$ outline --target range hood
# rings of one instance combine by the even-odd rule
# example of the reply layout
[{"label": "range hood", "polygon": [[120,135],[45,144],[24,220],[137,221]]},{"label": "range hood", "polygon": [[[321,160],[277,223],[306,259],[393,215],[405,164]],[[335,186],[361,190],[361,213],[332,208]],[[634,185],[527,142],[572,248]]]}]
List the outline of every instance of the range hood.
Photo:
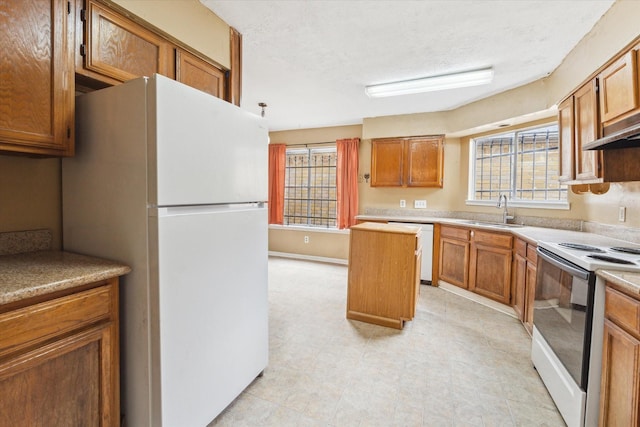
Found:
[{"label": "range hood", "polygon": [[640,147],[640,117],[635,115],[631,124],[627,119],[622,123],[616,124],[603,129],[603,137],[583,145],[583,150],[603,150],[629,148],[633,148]]}]

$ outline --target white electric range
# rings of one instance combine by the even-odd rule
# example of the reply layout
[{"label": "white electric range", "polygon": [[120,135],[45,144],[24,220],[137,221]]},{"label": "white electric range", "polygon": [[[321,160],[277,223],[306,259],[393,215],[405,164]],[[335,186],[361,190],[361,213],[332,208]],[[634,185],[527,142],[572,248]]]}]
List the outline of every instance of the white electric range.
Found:
[{"label": "white electric range", "polygon": [[553,242],[539,240],[536,288],[534,306],[534,323],[532,343],[532,361],[565,421],[568,427],[597,427],[598,423],[605,297],[604,280],[596,276],[595,271],[600,269],[630,271],[640,271],[640,246],[616,239],[590,235],[571,240]]}]

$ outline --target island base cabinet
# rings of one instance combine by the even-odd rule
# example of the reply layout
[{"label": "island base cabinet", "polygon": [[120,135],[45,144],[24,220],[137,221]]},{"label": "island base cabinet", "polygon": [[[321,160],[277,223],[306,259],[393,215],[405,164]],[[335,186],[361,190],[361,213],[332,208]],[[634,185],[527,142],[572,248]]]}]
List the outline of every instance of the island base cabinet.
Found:
[{"label": "island base cabinet", "polygon": [[407,226],[375,223],[364,223],[351,227],[346,318],[398,329],[402,329],[404,322],[414,318],[420,282],[421,247],[420,242],[420,228]]},{"label": "island base cabinet", "polygon": [[85,285],[82,290],[50,299],[8,309],[0,306],[0,410],[0,426],[22,427],[49,426],[94,426],[115,427],[120,425],[119,391],[118,298],[118,278],[113,278],[103,282]]}]

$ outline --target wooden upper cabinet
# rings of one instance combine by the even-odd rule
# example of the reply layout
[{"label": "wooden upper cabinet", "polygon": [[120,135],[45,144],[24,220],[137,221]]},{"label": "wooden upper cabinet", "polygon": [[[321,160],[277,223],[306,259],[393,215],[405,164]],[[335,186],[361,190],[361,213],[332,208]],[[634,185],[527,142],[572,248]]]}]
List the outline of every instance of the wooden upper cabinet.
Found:
[{"label": "wooden upper cabinet", "polygon": [[408,187],[442,187],[443,183],[443,137],[425,137],[407,140],[408,157],[407,168],[406,172],[407,176],[406,182]]},{"label": "wooden upper cabinet", "polygon": [[597,80],[593,79],[574,93],[574,105],[575,165],[576,180],[595,182],[601,181],[602,173],[602,158],[601,151],[583,151],[582,148],[584,144],[594,141],[600,136],[599,129],[597,87]]},{"label": "wooden upper cabinet", "polygon": [[403,172],[405,159],[404,146],[402,139],[386,139],[382,140],[372,140],[371,165],[371,187],[384,186],[403,186]]},{"label": "wooden upper cabinet", "polygon": [[443,164],[444,140],[443,136],[426,136],[422,137],[394,138],[372,139],[371,168],[371,187],[387,186],[408,187],[443,187]]},{"label": "wooden upper cabinet", "polygon": [[600,150],[582,151],[582,146],[600,137],[599,113],[598,108],[598,89],[597,78],[589,81],[560,103],[558,110],[558,116],[560,143],[560,160],[559,181],[569,184],[599,183],[603,181],[602,154]]},{"label": "wooden upper cabinet", "polygon": [[599,96],[601,120],[603,126],[607,126],[626,117],[630,113],[638,109],[638,76],[637,51],[631,50],[611,64],[601,72],[598,77],[600,88]]},{"label": "wooden upper cabinet", "polygon": [[169,41],[126,17],[111,10],[92,0],[86,0],[86,10],[80,14],[85,18],[84,26],[83,42],[76,60],[76,73],[110,84],[115,84],[142,76],[148,76],[157,73],[173,78],[173,46]]},{"label": "wooden upper cabinet", "polygon": [[558,106],[558,121],[560,144],[560,167],[558,179],[560,182],[564,182],[573,180],[575,176],[574,161],[574,145],[575,141],[574,132],[574,99],[572,95]]},{"label": "wooden upper cabinet", "polygon": [[0,151],[52,156],[69,156],[74,154],[74,98],[75,92],[73,68],[73,30],[69,27],[75,13],[68,10],[67,0],[40,1],[36,0],[25,0],[20,2],[0,1],[0,49],[3,59],[0,64]]},{"label": "wooden upper cabinet", "polygon": [[176,51],[176,80],[219,98],[226,99],[225,92],[225,73],[220,69],[188,52],[178,48]]}]

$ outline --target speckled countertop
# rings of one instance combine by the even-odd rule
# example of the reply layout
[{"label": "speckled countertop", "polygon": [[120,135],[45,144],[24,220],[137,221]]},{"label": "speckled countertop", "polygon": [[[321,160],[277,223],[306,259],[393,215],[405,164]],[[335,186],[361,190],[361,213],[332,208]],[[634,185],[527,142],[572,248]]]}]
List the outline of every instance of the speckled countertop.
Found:
[{"label": "speckled countertop", "polygon": [[623,292],[636,299],[640,300],[640,273],[636,272],[629,272],[605,270],[598,270],[597,274],[615,286],[612,286]]},{"label": "speckled countertop", "polygon": [[62,251],[37,251],[0,256],[0,305],[9,303],[32,297],[46,294],[126,274],[131,271],[130,267],[120,263],[93,257]]}]

